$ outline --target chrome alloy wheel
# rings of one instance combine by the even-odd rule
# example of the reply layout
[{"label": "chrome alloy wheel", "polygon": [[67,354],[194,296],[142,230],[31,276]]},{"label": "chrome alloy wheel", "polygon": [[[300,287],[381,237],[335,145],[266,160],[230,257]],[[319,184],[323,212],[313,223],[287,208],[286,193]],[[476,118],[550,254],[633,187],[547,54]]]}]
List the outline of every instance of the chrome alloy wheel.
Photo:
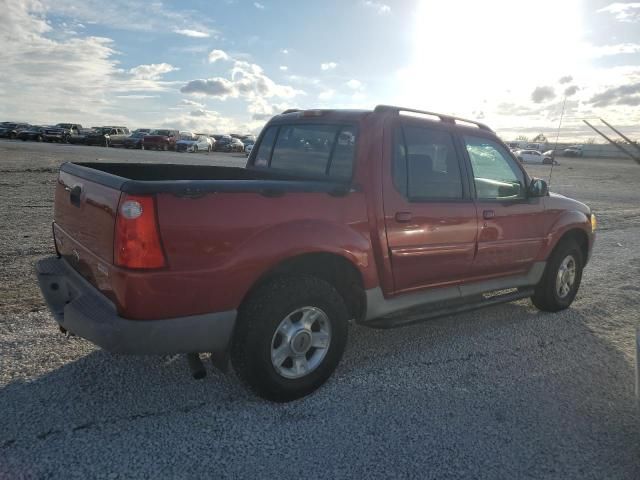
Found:
[{"label": "chrome alloy wheel", "polygon": [[556,278],[556,292],[559,298],[565,298],[571,290],[574,284],[576,276],[576,261],[573,255],[569,255],[564,258],[559,267]]},{"label": "chrome alloy wheel", "polygon": [[331,340],[331,325],[328,317],[325,312],[315,307],[305,306],[292,312],[283,319],[274,333],[271,344],[271,358],[272,364],[277,373],[285,378],[296,379],[306,376],[317,368],[322,362],[328,352]]}]

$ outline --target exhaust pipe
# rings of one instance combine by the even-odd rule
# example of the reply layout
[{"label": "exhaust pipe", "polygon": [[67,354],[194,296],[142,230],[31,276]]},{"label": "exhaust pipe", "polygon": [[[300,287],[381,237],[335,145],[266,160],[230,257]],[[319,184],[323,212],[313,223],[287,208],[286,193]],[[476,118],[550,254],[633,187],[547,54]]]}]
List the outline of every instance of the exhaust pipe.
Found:
[{"label": "exhaust pipe", "polygon": [[200,358],[199,353],[188,353],[187,358],[188,364],[192,375],[194,379],[201,379],[205,377],[207,373],[205,368]]}]

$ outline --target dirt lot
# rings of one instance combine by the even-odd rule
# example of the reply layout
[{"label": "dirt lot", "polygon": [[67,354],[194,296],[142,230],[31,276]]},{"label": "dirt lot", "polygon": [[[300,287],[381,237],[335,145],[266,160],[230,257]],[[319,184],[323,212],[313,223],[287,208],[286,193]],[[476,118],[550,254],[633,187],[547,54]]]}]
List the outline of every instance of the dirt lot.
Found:
[{"label": "dirt lot", "polygon": [[[310,397],[284,406],[266,403],[246,393],[232,376],[213,372],[201,382],[191,380],[183,357],[130,357],[107,354],[81,339],[61,336],[43,305],[32,272],[34,260],[53,252],[50,228],[56,170],[62,161],[189,161],[244,166],[243,155],[195,155],[0,141],[0,478],[241,477],[388,478],[392,476],[415,478],[640,478],[640,424],[633,397],[634,329],[640,320],[640,166],[626,160],[562,159],[553,171],[552,190],[587,202],[598,215],[600,229],[592,262],[586,270],[581,290],[572,308],[558,314],[540,313],[527,300],[390,331],[354,327],[343,362],[327,385]],[[529,166],[532,175],[548,178],[549,166]]]}]

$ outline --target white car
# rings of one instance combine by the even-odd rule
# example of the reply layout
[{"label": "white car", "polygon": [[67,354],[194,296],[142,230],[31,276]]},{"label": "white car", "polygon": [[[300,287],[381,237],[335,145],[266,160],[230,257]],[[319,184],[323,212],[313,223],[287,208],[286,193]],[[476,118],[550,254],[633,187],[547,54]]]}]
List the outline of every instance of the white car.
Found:
[{"label": "white car", "polygon": [[517,150],[513,153],[519,161],[523,163],[546,164],[558,163],[551,157],[546,156],[538,151],[534,150]]},{"label": "white car", "polygon": [[189,132],[180,132],[181,139],[176,142],[176,152],[187,152],[196,153],[200,151],[203,152],[210,152],[212,149],[212,145],[207,136],[193,134]]},{"label": "white car", "polygon": [[245,145],[244,150],[247,157],[249,156],[253,148],[254,144],[252,143]]}]

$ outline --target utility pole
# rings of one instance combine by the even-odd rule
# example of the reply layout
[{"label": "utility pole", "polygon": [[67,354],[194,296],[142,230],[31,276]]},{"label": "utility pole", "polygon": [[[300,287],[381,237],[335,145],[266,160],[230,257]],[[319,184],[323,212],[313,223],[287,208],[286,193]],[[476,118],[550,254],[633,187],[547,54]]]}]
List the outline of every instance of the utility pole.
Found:
[{"label": "utility pole", "polygon": [[608,137],[592,125],[586,120],[582,120],[586,124],[597,133],[610,143],[639,164],[640,164],[640,159],[636,157],[621,145],[615,142]]},{"label": "utility pole", "polygon": [[603,123],[616,133],[619,135],[626,141],[640,151],[640,146],[635,142],[634,142],[627,137],[607,122],[604,119],[600,118],[601,122]]}]

